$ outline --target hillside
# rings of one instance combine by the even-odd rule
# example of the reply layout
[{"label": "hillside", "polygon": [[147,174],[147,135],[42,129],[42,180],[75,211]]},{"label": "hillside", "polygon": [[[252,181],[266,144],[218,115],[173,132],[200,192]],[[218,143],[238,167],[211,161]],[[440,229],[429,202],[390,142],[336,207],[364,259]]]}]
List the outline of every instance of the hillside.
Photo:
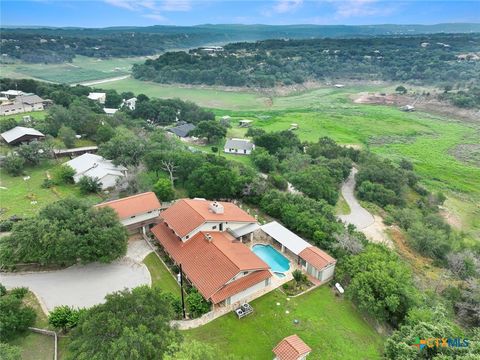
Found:
[{"label": "hillside", "polygon": [[1,27],[3,42],[2,46],[3,62],[18,60],[31,63],[55,63],[68,62],[78,55],[100,58],[115,57],[124,57],[153,55],[166,50],[195,47],[210,44],[223,44],[239,41],[255,41],[269,39],[295,39],[353,37],[367,37],[389,35],[404,35],[442,33],[467,33],[480,32],[480,24],[460,23],[421,25],[372,25],[356,26],[334,25],[222,25],[168,26],[126,27],[94,28],[16,27]]},{"label": "hillside", "polygon": [[222,50],[213,52],[199,48],[188,51],[168,52],[153,60],[149,59],[142,65],[133,66],[134,78],[162,83],[176,83],[210,85],[239,86],[267,88],[282,85],[301,84],[308,81],[369,80],[408,81],[418,84],[445,84],[453,82],[473,85],[479,81],[480,63],[475,57],[462,60],[462,53],[476,53],[480,48],[480,34],[434,34],[430,35],[364,38],[291,40],[266,40],[253,43],[245,42],[228,44]]}]

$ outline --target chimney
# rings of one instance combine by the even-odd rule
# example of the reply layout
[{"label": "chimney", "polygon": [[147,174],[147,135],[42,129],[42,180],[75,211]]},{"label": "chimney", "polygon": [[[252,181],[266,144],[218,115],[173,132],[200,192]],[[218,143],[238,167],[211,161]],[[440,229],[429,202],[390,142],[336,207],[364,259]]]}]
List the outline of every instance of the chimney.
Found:
[{"label": "chimney", "polygon": [[206,232],[205,237],[208,242],[211,242],[212,241],[212,237],[208,232],[207,234]]},{"label": "chimney", "polygon": [[224,213],[224,209],[223,205],[222,205],[216,201],[213,201],[209,206],[209,210],[216,214],[222,214]]}]

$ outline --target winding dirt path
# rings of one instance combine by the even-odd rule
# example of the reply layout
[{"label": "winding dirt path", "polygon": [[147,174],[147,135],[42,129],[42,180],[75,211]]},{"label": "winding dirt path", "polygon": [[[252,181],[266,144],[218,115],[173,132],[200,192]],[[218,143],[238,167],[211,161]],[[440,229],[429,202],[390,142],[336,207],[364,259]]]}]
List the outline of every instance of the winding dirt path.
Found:
[{"label": "winding dirt path", "polygon": [[355,185],[355,176],[358,170],[354,167],[346,181],[343,184],[341,190],[342,195],[349,206],[351,210],[350,214],[344,215],[340,215],[337,217],[345,223],[354,225],[359,231],[363,232],[370,241],[383,244],[393,249],[393,244],[387,235],[386,231],[386,227],[382,220],[382,218],[376,215],[372,215],[369,211],[362,207],[356,198],[354,193]]}]

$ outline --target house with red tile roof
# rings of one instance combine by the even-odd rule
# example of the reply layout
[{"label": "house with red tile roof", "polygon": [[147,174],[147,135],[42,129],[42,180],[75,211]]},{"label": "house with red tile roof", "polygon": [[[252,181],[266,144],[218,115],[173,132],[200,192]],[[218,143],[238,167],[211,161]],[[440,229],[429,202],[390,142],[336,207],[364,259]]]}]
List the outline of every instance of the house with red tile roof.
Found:
[{"label": "house with red tile roof", "polygon": [[247,247],[244,243],[259,226],[254,218],[233,203],[210,201],[202,199],[180,199],[161,214],[161,222],[152,228],[152,232],[165,251],[176,264],[181,264],[184,277],[194,285],[205,299],[218,306],[240,303],[251,295],[260,291],[270,285],[272,274],[268,265]]},{"label": "house with red tile roof", "polygon": [[121,223],[126,227],[129,232],[141,231],[144,233],[154,225],[160,221],[159,217],[161,206],[160,202],[154,192],[147,192],[131,196],[98,204],[95,206],[98,208],[108,207],[113,209],[117,214]]},{"label": "house with red tile roof", "polygon": [[285,338],[280,342],[277,345],[272,351],[274,352],[275,356],[274,360],[305,360],[310,353],[312,349],[306,344],[295,334]]}]

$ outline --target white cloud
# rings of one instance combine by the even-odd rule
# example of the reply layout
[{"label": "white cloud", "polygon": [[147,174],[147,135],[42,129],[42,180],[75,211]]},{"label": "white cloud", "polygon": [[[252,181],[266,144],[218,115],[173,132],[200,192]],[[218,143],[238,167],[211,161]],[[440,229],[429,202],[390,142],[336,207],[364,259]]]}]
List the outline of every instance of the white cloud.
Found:
[{"label": "white cloud", "polygon": [[162,1],[146,0],[137,1],[133,0],[103,0],[108,4],[133,11],[141,12],[150,10],[159,13],[157,12],[163,11],[167,12],[184,11],[189,11],[191,8],[191,4],[189,0],[166,0]]},{"label": "white cloud", "polygon": [[351,17],[372,16],[382,16],[390,14],[395,10],[395,6],[387,6],[386,3],[378,4],[378,0],[355,0],[339,1],[331,0],[332,3],[335,4],[336,12],[335,14],[336,18],[347,18]]},{"label": "white cloud", "polygon": [[273,7],[273,11],[277,13],[286,13],[291,12],[295,10],[300,7],[303,3],[303,0],[278,0],[276,5]]},{"label": "white cloud", "polygon": [[186,0],[164,0],[161,6],[161,9],[165,11],[188,11],[191,9],[191,5],[190,1]]},{"label": "white cloud", "polygon": [[156,21],[163,22],[167,21],[168,19],[160,14],[157,14],[153,13],[151,14],[147,14],[141,15],[145,18],[151,19]]}]

